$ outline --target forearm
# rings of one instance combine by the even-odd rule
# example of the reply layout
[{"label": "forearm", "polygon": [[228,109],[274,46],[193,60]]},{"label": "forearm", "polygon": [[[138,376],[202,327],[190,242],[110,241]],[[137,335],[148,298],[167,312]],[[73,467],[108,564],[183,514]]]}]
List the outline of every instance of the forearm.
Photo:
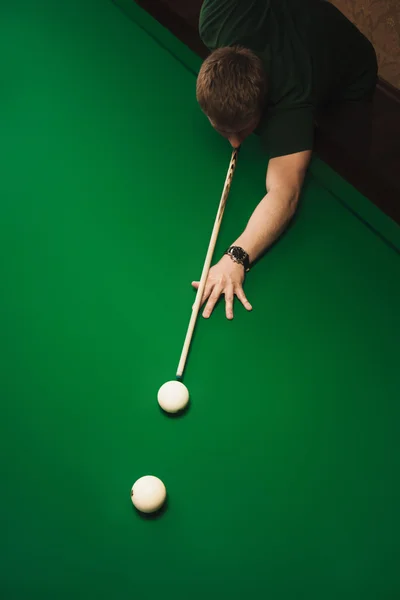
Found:
[{"label": "forearm", "polygon": [[254,211],[249,221],[245,230],[240,237],[233,244],[244,248],[249,255],[252,264],[261,255],[276,241],[286,228],[294,215],[297,207],[299,192],[294,189],[282,189],[277,188],[269,192],[258,205]]}]

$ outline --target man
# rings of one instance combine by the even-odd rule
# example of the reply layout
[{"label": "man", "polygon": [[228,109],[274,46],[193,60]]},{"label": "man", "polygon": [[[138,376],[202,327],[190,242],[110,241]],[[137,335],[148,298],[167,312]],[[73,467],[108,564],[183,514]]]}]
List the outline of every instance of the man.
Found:
[{"label": "man", "polygon": [[[204,0],[200,17],[200,36],[211,53],[202,65],[197,82],[197,99],[212,126],[236,148],[253,132],[260,135],[269,159],[266,177],[266,195],[256,207],[246,227],[219,262],[211,268],[203,298],[205,319],[209,317],[221,295],[225,295],[226,317],[232,320],[234,296],[238,298],[248,311],[252,308],[242,289],[246,271],[280,236],[295,214],[313,147],[314,124],[324,113],[343,106],[356,107],[355,114],[361,115],[372,99],[377,79],[377,62],[373,46],[344,15],[326,0]],[[198,288],[199,282],[193,282],[193,287]]]}]

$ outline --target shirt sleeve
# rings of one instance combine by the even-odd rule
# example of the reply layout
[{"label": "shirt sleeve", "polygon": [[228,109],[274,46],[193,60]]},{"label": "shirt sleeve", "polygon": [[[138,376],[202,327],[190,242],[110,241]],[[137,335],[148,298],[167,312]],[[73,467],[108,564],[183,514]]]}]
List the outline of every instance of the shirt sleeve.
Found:
[{"label": "shirt sleeve", "polygon": [[260,136],[264,147],[270,158],[274,158],[308,150],[312,150],[314,138],[314,115],[312,107],[281,107],[283,108],[270,109],[265,116],[257,132]]}]

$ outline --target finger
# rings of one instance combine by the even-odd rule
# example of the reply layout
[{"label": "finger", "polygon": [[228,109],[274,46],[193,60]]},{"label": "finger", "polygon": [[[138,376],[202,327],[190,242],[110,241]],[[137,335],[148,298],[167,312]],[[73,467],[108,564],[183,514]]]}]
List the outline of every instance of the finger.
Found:
[{"label": "finger", "polygon": [[225,291],[226,314],[227,319],[232,320],[234,315],[233,312],[234,290],[233,286],[229,286]]},{"label": "finger", "polygon": [[222,292],[222,288],[219,286],[215,286],[209,298],[206,306],[203,313],[203,317],[205,318],[209,318]]},{"label": "finger", "polygon": [[[203,296],[200,303],[200,306],[202,306],[206,301],[210,295],[212,290],[213,284],[214,283],[207,283],[203,293]],[[195,302],[192,307],[192,309],[194,308],[195,304]],[[199,286],[199,284],[196,289],[198,290]],[[195,283],[200,283],[198,282],[192,282]]]},{"label": "finger", "polygon": [[193,288],[198,289],[200,284],[200,282],[198,281],[193,281],[191,285],[192,285]]},{"label": "finger", "polygon": [[215,285],[215,283],[213,282],[208,281],[204,290],[203,296],[201,302],[201,306],[205,305],[204,304],[210,296],[213,290],[213,288]]},{"label": "finger", "polygon": [[252,306],[248,300],[241,286],[238,286],[235,291],[236,295],[245,308],[246,310],[250,311],[252,310]]}]

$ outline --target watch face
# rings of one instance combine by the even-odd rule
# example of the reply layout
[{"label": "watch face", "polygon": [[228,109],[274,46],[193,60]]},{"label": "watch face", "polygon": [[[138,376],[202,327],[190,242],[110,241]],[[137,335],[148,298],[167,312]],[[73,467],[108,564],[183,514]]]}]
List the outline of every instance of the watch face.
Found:
[{"label": "watch face", "polygon": [[240,261],[244,261],[246,257],[246,254],[243,249],[242,249],[238,247],[235,247],[231,249],[231,253],[233,257]]},{"label": "watch face", "polygon": [[231,246],[226,252],[226,254],[230,255],[232,259],[233,260],[243,266],[246,272],[250,270],[249,258],[248,254],[240,247],[236,246]]}]

